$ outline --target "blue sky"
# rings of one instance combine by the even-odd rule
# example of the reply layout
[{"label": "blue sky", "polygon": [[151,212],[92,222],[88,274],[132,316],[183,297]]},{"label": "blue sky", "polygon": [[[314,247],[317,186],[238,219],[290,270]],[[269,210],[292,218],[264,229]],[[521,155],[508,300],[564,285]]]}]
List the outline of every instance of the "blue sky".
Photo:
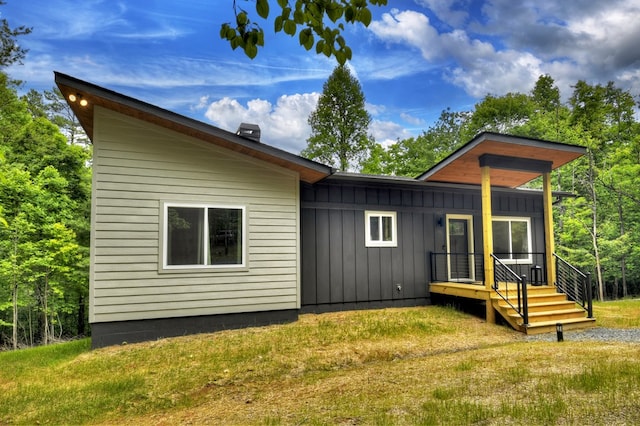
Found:
[{"label": "blue sky", "polygon": [[[305,145],[310,131],[306,119],[314,109],[323,85],[337,63],[333,60],[305,51],[296,40],[282,33],[274,35],[272,23],[261,21],[254,12],[254,1],[237,0],[265,29],[266,46],[253,61],[218,37],[221,23],[233,21],[233,0],[27,0],[7,0],[0,13],[13,26],[24,25],[33,27],[33,34],[19,38],[21,45],[30,50],[24,64],[6,69],[11,77],[25,81],[22,91],[52,89],[54,69],[233,132],[242,121],[260,124],[263,141],[297,154]],[[640,2],[633,0],[514,1],[510,0],[389,0],[389,6],[372,8],[374,20],[369,27],[348,26],[344,36],[353,49],[352,72],[361,83],[372,118],[370,132],[378,142],[388,143],[416,135],[427,129],[445,108],[468,110],[486,94],[501,95],[510,92],[529,92],[540,74],[549,74],[555,79],[565,99],[571,94],[571,86],[581,79],[593,84],[611,81],[637,96],[640,92]],[[272,0],[272,15],[278,1]]]}]

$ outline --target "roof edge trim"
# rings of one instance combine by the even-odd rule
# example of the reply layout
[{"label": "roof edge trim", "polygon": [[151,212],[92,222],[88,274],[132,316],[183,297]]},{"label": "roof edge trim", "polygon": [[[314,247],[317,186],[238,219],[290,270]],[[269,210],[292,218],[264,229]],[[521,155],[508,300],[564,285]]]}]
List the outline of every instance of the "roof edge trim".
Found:
[{"label": "roof edge trim", "polygon": [[294,165],[298,168],[307,169],[316,176],[313,180],[317,181],[331,175],[333,171],[331,167],[269,145],[249,140],[234,133],[171,111],[162,108],[143,101],[79,79],[54,70],[55,84],[65,86],[89,94],[94,97],[106,100],[174,124],[183,128],[188,128],[207,135],[225,140],[242,148],[243,152],[252,151]]}]

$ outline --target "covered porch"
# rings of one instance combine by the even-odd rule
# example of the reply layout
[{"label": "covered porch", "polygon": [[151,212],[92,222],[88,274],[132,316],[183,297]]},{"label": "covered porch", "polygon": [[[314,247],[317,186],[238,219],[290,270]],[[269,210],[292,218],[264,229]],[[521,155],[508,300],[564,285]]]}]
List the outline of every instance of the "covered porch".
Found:
[{"label": "covered porch", "polygon": [[[446,250],[431,253],[429,258],[431,270],[430,292],[433,293],[485,301],[487,322],[496,323],[496,312],[503,317],[514,329],[528,333],[538,333],[554,330],[559,322],[566,328],[590,327],[594,322],[591,306],[591,285],[589,277],[560,258],[555,252],[552,205],[557,197],[552,190],[551,177],[552,171],[576,159],[587,151],[583,147],[527,138],[489,133],[483,133],[418,178],[422,181],[479,185],[481,194],[481,247],[473,247],[473,238],[467,236],[473,226],[471,217],[453,214],[445,216],[447,237]],[[544,251],[532,252],[531,244],[518,237],[518,231],[524,235],[530,227],[526,218],[506,218],[494,215],[491,192],[497,188],[516,188],[542,177],[542,206]]]}]

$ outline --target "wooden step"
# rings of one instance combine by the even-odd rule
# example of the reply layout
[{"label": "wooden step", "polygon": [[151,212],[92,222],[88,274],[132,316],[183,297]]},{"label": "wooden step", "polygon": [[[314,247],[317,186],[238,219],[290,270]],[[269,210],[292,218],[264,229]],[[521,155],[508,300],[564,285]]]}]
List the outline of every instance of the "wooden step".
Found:
[{"label": "wooden step", "polygon": [[[527,289],[528,293],[532,294],[545,293],[557,293],[554,286],[535,286],[527,285]],[[504,286],[499,286],[499,291],[502,293],[508,292],[516,295],[518,287],[515,283],[506,287]]]},{"label": "wooden step", "polygon": [[528,295],[528,297],[530,304],[550,302],[554,302],[567,301],[566,295],[559,293],[545,293],[543,295],[542,293],[538,294]]},{"label": "wooden step", "polygon": [[557,321],[551,321],[531,323],[525,328],[524,332],[527,334],[539,334],[551,332],[556,332],[556,325],[560,322],[563,326],[563,331],[590,328],[595,326],[595,318],[589,318],[583,317],[581,318],[568,319]]},{"label": "wooden step", "polygon": [[[574,308],[570,309],[558,310],[553,310],[541,312],[529,312],[528,317],[530,324],[538,322],[558,322],[561,320],[568,319],[585,318],[585,311],[581,309]],[[517,318],[522,323],[522,317],[515,311],[509,314],[513,319]]]},{"label": "wooden step", "polygon": [[[548,286],[527,286],[527,293],[529,297],[555,297],[559,296],[563,298],[567,295],[560,293],[556,291],[554,287]],[[508,296],[510,298],[517,298],[518,290],[515,286],[510,286],[508,290],[503,288],[500,289],[500,293],[504,296]],[[491,297],[500,297],[497,293],[493,292]]]},{"label": "wooden step", "polygon": [[[567,299],[566,295],[556,292],[554,287],[543,286],[536,289],[528,294],[528,326],[524,326],[522,317],[505,301],[497,293],[491,296],[493,306],[500,315],[516,330],[529,334],[535,334],[555,331],[558,323],[563,324],[564,329],[568,330],[591,327],[595,325],[595,319],[586,317],[586,312],[575,303]],[[511,301],[514,305],[517,304],[517,293],[514,292]]]},{"label": "wooden step", "polygon": [[[562,300],[546,301],[540,301],[532,302],[530,298],[528,306],[528,310],[530,314],[535,312],[539,312],[554,311],[566,309],[572,309],[576,307],[576,305],[574,302],[566,300],[566,298],[562,298]],[[508,309],[511,308],[505,301],[500,301],[498,305],[502,308]]]}]

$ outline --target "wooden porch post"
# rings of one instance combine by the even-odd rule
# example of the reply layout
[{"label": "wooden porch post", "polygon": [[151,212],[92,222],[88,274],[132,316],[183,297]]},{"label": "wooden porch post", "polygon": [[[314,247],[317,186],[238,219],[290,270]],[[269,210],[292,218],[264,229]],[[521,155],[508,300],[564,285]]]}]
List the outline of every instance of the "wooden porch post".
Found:
[{"label": "wooden porch post", "polygon": [[554,285],[556,281],[555,261],[553,254],[555,251],[554,232],[552,203],[553,205],[551,186],[551,172],[547,172],[543,174],[543,197],[544,219],[545,247],[545,253],[547,272],[547,285]]},{"label": "wooden porch post", "polygon": [[[493,251],[492,215],[491,194],[490,166],[481,166],[481,187],[482,209],[482,224],[483,240],[484,262],[484,275],[485,285],[488,290],[492,288],[494,281],[494,271],[492,258],[490,256]],[[495,312],[493,308],[492,302],[489,298],[486,302],[486,317],[487,323],[496,323]]]}]

